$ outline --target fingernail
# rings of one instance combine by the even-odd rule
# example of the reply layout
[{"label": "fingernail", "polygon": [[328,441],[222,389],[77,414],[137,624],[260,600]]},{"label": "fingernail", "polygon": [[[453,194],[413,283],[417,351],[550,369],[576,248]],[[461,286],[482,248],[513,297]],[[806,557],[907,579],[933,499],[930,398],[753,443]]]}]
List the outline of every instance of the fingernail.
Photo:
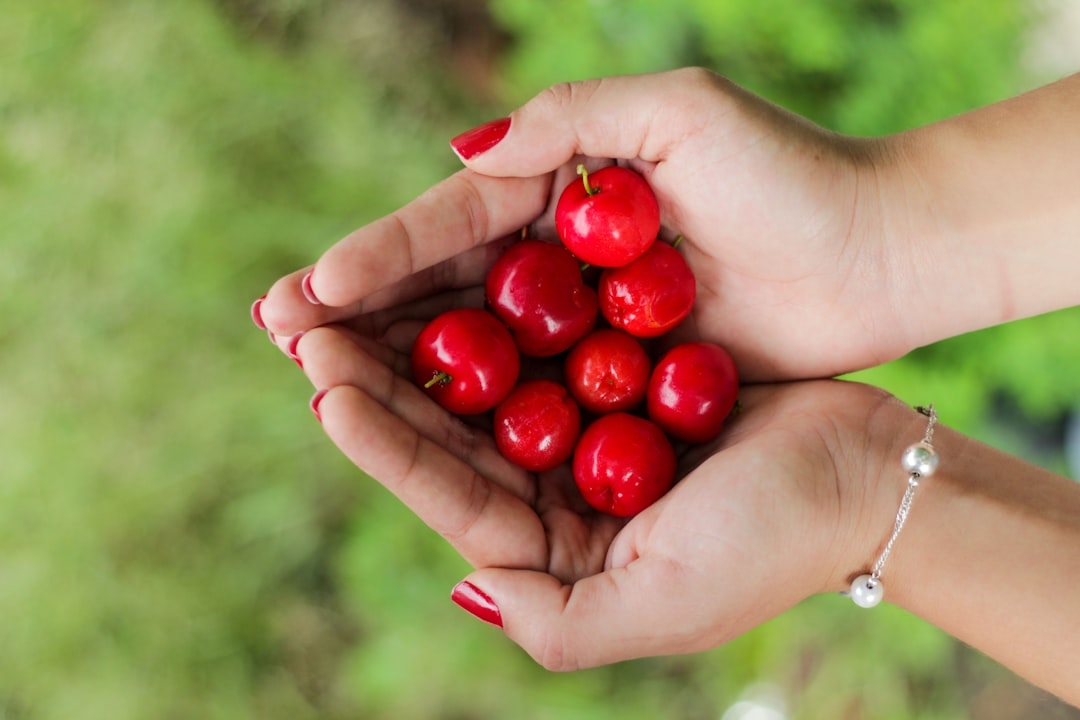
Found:
[{"label": "fingernail", "polygon": [[312,304],[317,305],[321,305],[321,302],[314,293],[311,283],[312,273],[310,270],[302,279],[301,286],[302,291],[306,299]]},{"label": "fingernail", "polygon": [[312,411],[320,422],[322,421],[321,415],[319,411],[319,407],[323,399],[327,393],[329,389],[322,389],[315,393],[311,399],[309,404]]},{"label": "fingernail", "polygon": [[454,587],[451,598],[456,604],[474,616],[483,621],[502,628],[503,624],[501,614],[497,606],[489,596],[468,581],[463,581]]},{"label": "fingernail", "polygon": [[286,353],[289,358],[296,362],[299,367],[303,369],[303,363],[297,352],[298,348],[298,342],[304,333],[302,332],[293,335],[286,347]]},{"label": "fingernail", "polygon": [[459,135],[451,140],[450,144],[455,153],[463,160],[469,160],[490,149],[500,142],[508,132],[511,122],[510,118],[501,118],[484,124]]},{"label": "fingernail", "polygon": [[252,320],[258,329],[262,330],[266,330],[267,328],[261,316],[261,305],[267,296],[264,294],[253,302],[250,311]]}]

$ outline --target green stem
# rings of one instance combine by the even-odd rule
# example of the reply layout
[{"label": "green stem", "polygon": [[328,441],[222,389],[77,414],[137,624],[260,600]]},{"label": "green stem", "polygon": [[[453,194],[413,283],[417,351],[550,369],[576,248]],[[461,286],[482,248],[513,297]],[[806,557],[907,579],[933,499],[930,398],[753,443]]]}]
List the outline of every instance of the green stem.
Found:
[{"label": "green stem", "polygon": [[433,376],[429,381],[424,384],[424,389],[429,389],[438,384],[441,385],[445,385],[452,380],[452,376],[444,371],[440,371]]},{"label": "green stem", "polygon": [[577,172],[582,178],[587,195],[592,196],[598,192],[598,189],[591,187],[588,181],[588,176],[589,174],[584,164],[579,164],[577,167]]}]

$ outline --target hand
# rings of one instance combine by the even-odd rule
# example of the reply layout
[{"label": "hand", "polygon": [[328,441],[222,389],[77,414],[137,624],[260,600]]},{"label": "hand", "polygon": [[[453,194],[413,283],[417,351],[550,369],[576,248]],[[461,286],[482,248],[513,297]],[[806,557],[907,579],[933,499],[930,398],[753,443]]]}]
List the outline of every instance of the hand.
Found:
[{"label": "hand", "polygon": [[[843,589],[868,561],[897,499],[892,497],[868,521],[865,479],[879,472],[877,455],[863,452],[864,447],[881,447],[890,471],[895,463],[894,437],[918,435],[923,418],[874,388],[832,381],[746,388],[743,407],[717,443],[681,455],[683,478],[667,496],[628,522],[588,510],[576,493],[567,465],[536,477],[501,459],[489,434],[444,412],[407,379],[407,353],[411,323],[388,328],[383,345],[338,326],[320,328],[303,335],[297,349],[314,386],[329,389],[317,406],[327,434],[352,461],[383,484],[477,568],[458,589],[490,606],[480,616],[498,625],[546,668],[563,671],[642,656],[689,652],[719,645],[820,591]],[[905,434],[880,418],[899,416],[916,426]]]},{"label": "hand", "polygon": [[[340,322],[435,293],[478,285],[501,246],[494,242],[530,225],[540,234],[551,236],[553,205],[583,155],[592,167],[617,159],[644,174],[658,195],[666,235],[683,234],[682,249],[698,280],[698,304],[680,335],[716,341],[731,351],[745,380],[760,380],[828,376],[894,358],[914,347],[895,315],[889,272],[900,250],[885,243],[875,203],[880,143],[837,137],[702,70],[685,70],[662,74],[601,80],[553,87],[511,115],[508,135],[484,153],[462,152],[467,167],[395,213],[358,230],[327,251],[315,265],[281,279],[261,303],[261,318],[275,335],[286,337],[328,322]],[[306,276],[317,304],[306,301],[300,284]]]}]

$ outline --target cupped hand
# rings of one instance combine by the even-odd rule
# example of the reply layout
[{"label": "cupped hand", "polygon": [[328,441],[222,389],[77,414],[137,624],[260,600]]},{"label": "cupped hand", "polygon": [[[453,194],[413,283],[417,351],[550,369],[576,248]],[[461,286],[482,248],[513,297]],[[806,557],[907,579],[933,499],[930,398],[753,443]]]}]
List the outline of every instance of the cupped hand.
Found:
[{"label": "cupped hand", "polygon": [[698,281],[697,304],[679,336],[716,341],[731,351],[745,380],[823,377],[876,364],[909,351],[913,344],[900,312],[899,254],[905,249],[885,241],[886,226],[879,207],[881,169],[890,155],[884,142],[841,137],[806,122],[708,72],[692,69],[652,75],[620,77],[554,86],[487,130],[487,144],[508,128],[505,137],[481,152],[459,139],[454,142],[467,167],[396,212],[359,229],[332,246],[314,265],[282,278],[259,304],[262,320],[276,336],[287,337],[329,322],[339,322],[444,291],[477,285],[507,239],[528,225],[535,234],[553,237],[552,208],[580,160],[593,167],[616,161],[643,173],[659,198],[665,236],[683,235],[681,247]]},{"label": "cupped hand", "polygon": [[[303,335],[296,349],[313,384],[322,390],[316,409],[329,437],[356,465],[383,484],[477,569],[458,588],[475,612],[476,597],[486,609],[477,615],[498,625],[542,665],[555,671],[589,667],[641,656],[690,652],[716,646],[750,629],[817,592],[843,589],[879,541],[850,519],[867,517],[865,479],[879,473],[877,454],[864,452],[866,447],[890,447],[890,440],[869,436],[879,411],[899,404],[874,388],[832,380],[744,388],[741,411],[716,443],[681,453],[680,480],[664,498],[627,522],[589,510],[576,492],[567,465],[537,476],[518,469],[500,456],[489,433],[442,410],[408,379],[407,346],[417,324],[407,320],[390,325],[380,343],[343,326],[324,326]],[[865,525],[878,533],[887,516]]]}]

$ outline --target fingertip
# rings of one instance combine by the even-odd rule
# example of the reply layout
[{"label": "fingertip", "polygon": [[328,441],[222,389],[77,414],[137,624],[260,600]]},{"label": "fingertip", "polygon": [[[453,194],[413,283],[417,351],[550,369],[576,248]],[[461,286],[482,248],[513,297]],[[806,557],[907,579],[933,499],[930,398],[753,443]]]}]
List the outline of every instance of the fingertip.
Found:
[{"label": "fingertip", "polygon": [[292,336],[289,340],[284,349],[285,354],[297,364],[302,370],[304,366],[303,361],[299,354],[299,343],[305,332],[299,332]]},{"label": "fingertip", "polygon": [[329,393],[329,388],[324,388],[315,392],[315,394],[309,399],[309,408],[315,416],[321,423],[323,419],[320,409],[325,396]]},{"label": "fingertip", "polygon": [[580,660],[572,655],[574,651],[564,639],[566,626],[564,613],[572,588],[546,572],[520,569],[484,568],[471,573],[455,587],[452,596],[453,601],[474,616],[499,627],[537,662],[551,671],[562,671],[574,666]]},{"label": "fingertip", "polygon": [[267,327],[262,318],[261,308],[263,301],[268,297],[264,294],[255,300],[251,306],[250,310],[250,314],[253,324],[260,330],[267,330]]},{"label": "fingertip", "polygon": [[482,621],[500,628],[504,627],[501,611],[490,595],[468,580],[463,580],[453,587],[451,594],[451,600],[460,607]]},{"label": "fingertip", "polygon": [[312,285],[312,281],[313,271],[308,271],[302,278],[300,284],[301,292],[305,299],[310,303],[318,306],[323,304],[316,295]]},{"label": "fingertip", "polygon": [[464,163],[488,151],[504,139],[509,131],[511,124],[511,117],[505,117],[490,121],[469,130],[451,139],[450,146],[460,160]]},{"label": "fingertip", "polygon": [[[311,267],[293,272],[277,280],[266,295],[256,301],[257,307],[252,309],[252,318],[255,322],[256,314],[267,330],[280,340],[287,338],[319,326],[351,316],[359,310],[352,305],[332,306],[320,303],[312,303],[305,290],[306,285],[310,289],[310,284]],[[281,346],[283,351],[288,352],[285,346]]]}]

